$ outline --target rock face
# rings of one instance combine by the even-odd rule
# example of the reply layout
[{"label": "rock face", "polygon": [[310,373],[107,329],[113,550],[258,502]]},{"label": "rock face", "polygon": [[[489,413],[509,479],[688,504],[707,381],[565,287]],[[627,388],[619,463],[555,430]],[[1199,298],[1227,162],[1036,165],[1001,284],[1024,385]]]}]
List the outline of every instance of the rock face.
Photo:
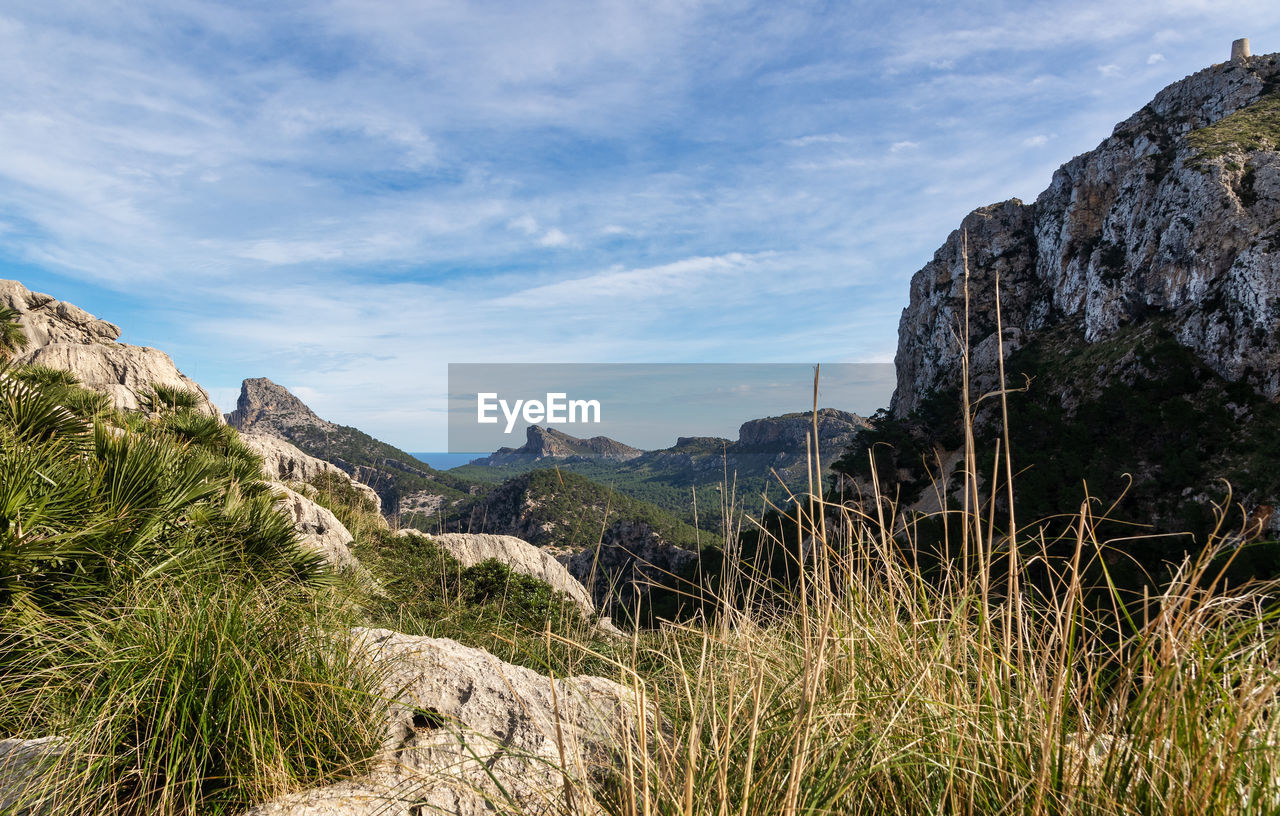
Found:
[{"label": "rock face", "polygon": [[[454,533],[430,535],[430,540],[452,555],[465,568],[489,559],[494,559],[506,565],[514,571],[533,577],[566,594],[590,616],[594,614],[595,607],[585,587],[569,573],[567,569],[549,553],[519,538],[506,535]],[[416,531],[401,530],[398,535],[422,535]]]},{"label": "rock face", "polygon": [[894,413],[903,418],[931,391],[957,384],[961,349],[954,337],[963,336],[965,292],[963,246],[968,248],[969,337],[978,387],[993,384],[996,277],[1007,341],[1015,347],[1042,330],[1068,324],[1092,344],[1108,339],[1127,326],[1156,317],[1166,320],[1179,341],[1221,377],[1246,384],[1272,401],[1280,396],[1280,228],[1274,216],[1280,204],[1280,154],[1276,153],[1280,104],[1280,67],[1274,54],[1212,66],[1163,89],[1148,105],[1121,124],[1097,148],[1064,164],[1032,205],[1012,200],[973,211],[911,282],[910,302],[900,321]]},{"label": "rock face", "polygon": [[649,594],[654,587],[672,586],[674,578],[687,578],[698,564],[699,554],[669,543],[646,522],[634,520],[622,520],[611,525],[604,531],[599,544],[574,552],[566,557],[569,573],[589,589],[597,605],[610,612],[615,607],[624,615],[634,609],[639,597]]},{"label": "rock face", "polygon": [[308,498],[281,484],[276,483],[271,486],[281,497],[277,505],[290,516],[305,545],[323,555],[332,566],[341,569],[355,568],[357,563],[349,548],[354,538],[332,512]]},{"label": "rock face", "polygon": [[77,376],[82,386],[110,395],[115,408],[122,410],[141,410],[141,397],[150,387],[158,385],[180,388],[197,395],[197,410],[207,415],[221,418],[221,414],[201,387],[179,371],[167,354],[154,348],[115,344],[78,344],[59,342],[29,350],[15,359],[17,364],[35,364],[69,371]]},{"label": "rock face", "polygon": [[336,431],[340,426],[321,419],[304,403],[285,388],[266,378],[244,379],[235,410],[226,416],[227,422],[242,432],[252,432],[288,439],[301,428],[315,428],[324,431]]},{"label": "rock face", "polygon": [[0,812],[9,816],[30,816],[53,813],[53,805],[39,790],[48,767],[46,763],[54,760],[65,751],[66,742],[55,736],[28,740],[14,739],[0,740]]},{"label": "rock face", "polygon": [[307,482],[323,473],[330,473],[345,479],[362,495],[371,501],[376,509],[381,510],[381,502],[377,493],[367,486],[350,478],[344,471],[329,463],[304,453],[283,439],[260,432],[247,432],[239,434],[241,441],[264,460],[263,474],[270,480],[284,482]]},{"label": "rock face", "polygon": [[69,371],[76,375],[82,385],[110,396],[115,407],[122,410],[139,410],[141,396],[150,386],[161,385],[184,389],[198,396],[198,410],[211,416],[222,417],[200,386],[179,371],[167,354],[156,349],[117,343],[121,330],[115,325],[99,319],[72,304],[58,301],[47,295],[29,291],[18,282],[3,280],[0,284],[0,304],[16,311],[29,339],[28,348],[14,359],[15,364],[36,364]]},{"label": "rock face", "polygon": [[419,816],[430,812],[467,816],[497,812],[560,813],[569,805],[574,813],[593,814],[599,810],[581,794],[581,782],[607,768],[613,768],[620,743],[632,728],[639,708],[631,691],[604,678],[585,676],[554,680],[450,640],[412,637],[385,630],[361,630],[361,642],[372,658],[387,667],[386,696],[397,701],[391,713],[387,748],[376,770],[365,778],[291,796],[253,809],[248,816]]},{"label": "rock face", "polygon": [[46,294],[28,291],[20,282],[0,279],[0,305],[16,311],[30,341],[29,349],[56,343],[88,344],[93,343],[114,344],[121,334],[120,327],[100,319],[69,303],[58,301]]},{"label": "rock face", "polygon": [[518,448],[501,448],[490,456],[475,460],[472,464],[483,465],[505,465],[515,463],[530,463],[546,458],[576,458],[622,462],[641,456],[645,452],[604,436],[581,439],[551,428],[543,428],[537,425],[530,425],[526,430],[526,444]]}]

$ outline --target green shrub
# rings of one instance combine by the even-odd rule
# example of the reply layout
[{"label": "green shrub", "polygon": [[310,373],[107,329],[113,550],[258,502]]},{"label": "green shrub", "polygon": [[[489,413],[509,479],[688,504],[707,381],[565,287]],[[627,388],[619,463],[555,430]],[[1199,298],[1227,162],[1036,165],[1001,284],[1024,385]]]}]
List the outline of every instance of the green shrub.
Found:
[{"label": "green shrub", "polygon": [[45,777],[52,787],[38,792],[55,800],[57,812],[72,814],[151,814],[238,813],[255,802],[360,772],[377,750],[383,734],[383,705],[377,673],[351,647],[347,621],[289,584],[260,584],[247,580],[224,582],[196,578],[140,583],[114,596],[100,612],[15,626],[11,619],[0,684],[5,692],[0,719],[19,733],[64,735],[71,749]]}]

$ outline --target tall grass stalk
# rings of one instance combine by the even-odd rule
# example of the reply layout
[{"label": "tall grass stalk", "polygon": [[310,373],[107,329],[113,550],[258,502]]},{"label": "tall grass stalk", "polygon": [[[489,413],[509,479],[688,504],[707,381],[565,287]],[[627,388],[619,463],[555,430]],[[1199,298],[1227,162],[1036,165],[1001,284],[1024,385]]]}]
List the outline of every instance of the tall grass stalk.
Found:
[{"label": "tall grass stalk", "polygon": [[38,778],[30,796],[53,804],[50,812],[72,814],[231,814],[281,794],[362,772],[380,747],[385,727],[379,677],[349,644],[351,619],[330,599],[306,596],[299,587],[236,581],[222,585],[202,579],[135,584],[92,612],[69,618],[6,620],[3,716],[11,733],[30,736],[60,735],[65,749]]},{"label": "tall grass stalk", "polygon": [[[1109,581],[1108,564],[1123,556],[1124,541],[1104,541],[1097,532],[1108,508],[1089,497],[1078,508],[1067,558],[1036,524],[1017,525],[1012,511],[1014,460],[1006,433],[986,479],[980,478],[973,427],[980,402],[996,395],[1007,428],[1006,388],[970,400],[966,325],[962,330],[965,439],[959,485],[939,483],[941,529],[959,532],[959,551],[938,552],[933,575],[920,570],[919,519],[881,492],[872,461],[871,495],[857,504],[823,499],[815,432],[810,442],[811,492],[782,507],[796,531],[793,593],[779,599],[777,585],[729,556],[724,591],[736,593],[716,621],[669,625],[634,645],[650,670],[619,666],[637,691],[655,702],[665,721],[626,747],[623,777],[601,792],[607,811],[621,814],[1036,814],[1250,814],[1280,812],[1280,640],[1274,582],[1222,587],[1224,568],[1251,532],[1220,527],[1198,555],[1184,560],[1169,583],[1130,597]],[[782,551],[788,545],[762,524],[760,532]],[[959,509],[947,509],[952,495],[961,497]]]}]

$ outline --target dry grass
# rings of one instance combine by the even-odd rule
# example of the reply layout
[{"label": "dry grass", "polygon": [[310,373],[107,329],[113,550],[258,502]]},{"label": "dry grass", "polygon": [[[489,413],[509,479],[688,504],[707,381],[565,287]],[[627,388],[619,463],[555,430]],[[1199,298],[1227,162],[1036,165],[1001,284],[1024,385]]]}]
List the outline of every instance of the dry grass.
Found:
[{"label": "dry grass", "polygon": [[[1253,531],[1218,529],[1201,555],[1182,564],[1173,582],[1135,599],[1108,582],[1107,565],[1125,544],[1100,540],[1096,530],[1106,507],[1089,499],[1078,508],[1068,557],[1042,534],[1020,532],[1010,511],[1013,486],[1005,475],[1014,471],[1008,444],[980,480],[971,429],[975,407],[966,396],[967,440],[960,484],[938,488],[963,500],[934,516],[960,543],[927,578],[918,567],[917,523],[871,485],[871,498],[854,507],[818,499],[815,490],[786,507],[803,544],[793,570],[800,582],[787,596],[730,559],[735,598],[725,598],[717,619],[702,625],[668,626],[648,641],[637,637],[634,663],[662,667],[655,673],[620,669],[664,713],[661,728],[641,732],[625,752],[624,772],[600,788],[600,800],[609,813],[744,816],[751,814],[1249,814],[1280,812],[1280,660],[1274,583],[1222,587],[1222,566]],[[811,461],[814,485],[822,463]]]}]

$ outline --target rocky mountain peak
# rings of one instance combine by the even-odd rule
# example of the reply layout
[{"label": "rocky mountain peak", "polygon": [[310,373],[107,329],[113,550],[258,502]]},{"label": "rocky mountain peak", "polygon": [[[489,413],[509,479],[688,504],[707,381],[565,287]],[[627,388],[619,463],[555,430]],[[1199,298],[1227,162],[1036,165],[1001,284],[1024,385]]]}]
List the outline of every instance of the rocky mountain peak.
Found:
[{"label": "rocky mountain peak", "polygon": [[332,429],[337,427],[319,417],[300,399],[285,388],[264,377],[244,379],[235,410],[226,416],[228,423],[242,431],[253,429],[288,437],[300,427]]},{"label": "rocky mountain peak", "polygon": [[620,462],[627,461],[642,456],[645,452],[605,436],[582,438],[575,437],[558,430],[530,424],[526,429],[526,444],[517,448],[503,447],[490,456],[474,461],[480,465],[501,465],[534,461],[546,458],[589,458]]},{"label": "rocky mountain peak", "polygon": [[975,389],[979,393],[995,385],[995,293],[998,284],[1007,353],[1044,329],[1066,326],[1079,332],[1089,344],[1106,340],[1126,327],[1155,317],[1165,322],[1178,341],[1218,374],[1233,382],[1243,382],[1272,400],[1280,395],[1280,223],[1275,218],[1280,198],[1280,65],[1275,54],[1247,57],[1212,66],[1165,88],[1147,105],[1119,125],[1098,147],[1064,164],[1032,205],[1014,199],[974,210],[911,281],[910,302],[900,321],[894,413],[906,417],[931,392],[958,384],[966,292]]},{"label": "rocky mountain peak", "polygon": [[[804,452],[807,437],[813,431],[813,412],[802,412],[751,420],[740,426],[738,445],[743,449],[763,448],[767,449],[782,448]],[[856,432],[869,426],[867,421],[854,413],[828,408],[818,409],[818,434],[820,443],[824,448],[833,443],[846,444]]]}]

